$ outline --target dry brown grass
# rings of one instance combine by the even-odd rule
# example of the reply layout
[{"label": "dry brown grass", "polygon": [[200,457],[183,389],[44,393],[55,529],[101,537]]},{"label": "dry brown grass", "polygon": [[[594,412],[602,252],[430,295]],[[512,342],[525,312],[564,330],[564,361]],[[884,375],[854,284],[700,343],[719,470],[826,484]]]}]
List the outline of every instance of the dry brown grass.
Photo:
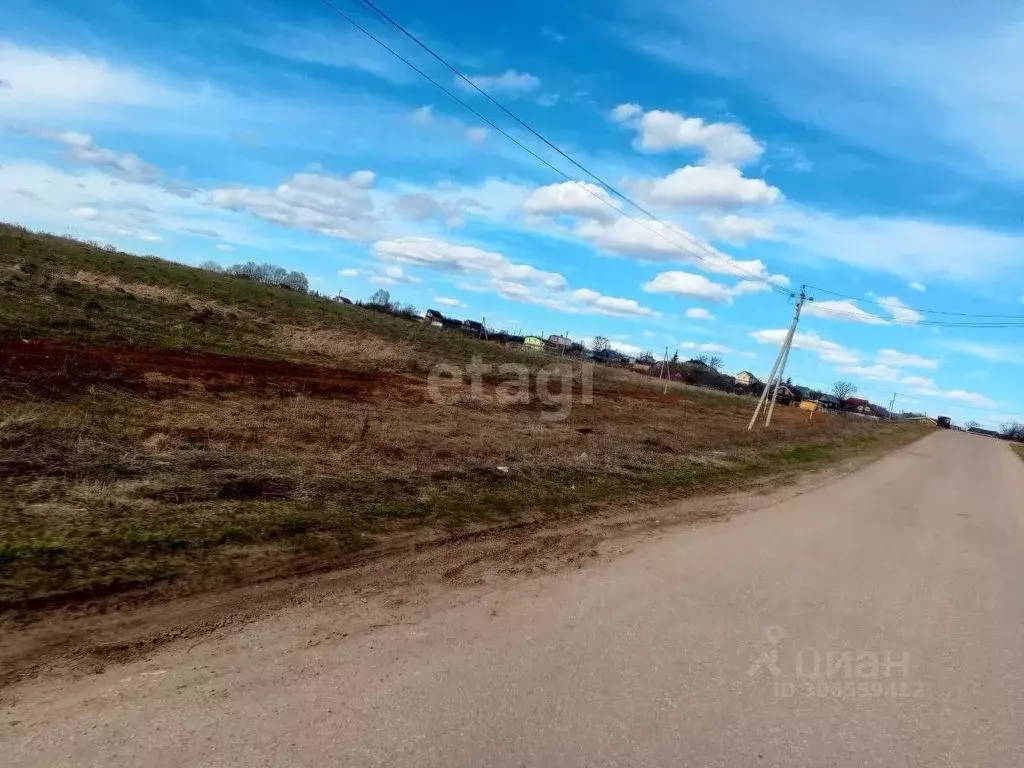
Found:
[{"label": "dry brown grass", "polygon": [[141,301],[160,301],[179,306],[187,307],[197,312],[210,312],[233,317],[253,317],[249,313],[213,300],[206,299],[175,288],[153,284],[126,282],[115,276],[79,270],[73,273],[58,274],[59,278],[105,292],[125,294]]},{"label": "dry brown grass", "polygon": [[617,380],[613,387],[596,386],[592,405],[575,405],[566,421],[547,421],[538,405],[505,406],[469,399],[454,406],[429,402],[424,386],[374,401],[187,391],[159,397],[96,392],[58,401],[3,399],[0,426],[0,603],[14,604],[47,596],[61,598],[174,580],[187,589],[255,576],[263,562],[288,562],[299,568],[343,562],[355,552],[385,545],[394,535],[413,529],[456,529],[560,514],[622,499],[654,499],[741,487],[755,478],[812,466],[852,451],[910,438],[889,425],[837,418],[808,419],[806,412],[781,407],[771,430],[745,431],[752,401],[680,387],[666,396]]},{"label": "dry brown grass", "polygon": [[422,352],[412,345],[404,342],[386,340],[376,337],[361,335],[339,329],[309,327],[289,325],[278,329],[271,344],[289,351],[328,358],[334,365],[351,366],[357,360],[360,368],[382,370],[407,371],[416,369],[418,360],[422,358]]}]

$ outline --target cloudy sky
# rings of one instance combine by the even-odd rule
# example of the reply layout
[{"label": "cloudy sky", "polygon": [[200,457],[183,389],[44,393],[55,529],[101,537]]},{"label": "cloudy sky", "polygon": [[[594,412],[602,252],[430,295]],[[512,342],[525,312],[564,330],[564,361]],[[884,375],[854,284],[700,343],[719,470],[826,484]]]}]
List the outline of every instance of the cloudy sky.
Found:
[{"label": "cloudy sky", "polygon": [[[317,290],[363,299],[382,286],[398,300],[522,332],[609,336],[622,350],[719,354],[729,370],[766,374],[793,310],[782,288],[815,287],[789,362],[794,381],[826,389],[838,378],[852,379],[872,400],[914,408],[992,424],[1023,416],[1024,328],[950,327],[970,319],[920,310],[1024,317],[1024,11],[1004,0],[960,4],[807,1],[695,0],[421,4],[389,0],[382,6],[487,92],[602,180],[643,206],[645,214],[618,199],[354,0],[331,0],[480,114],[474,114],[315,0],[40,2],[7,0],[0,9],[0,215],[8,220],[187,262],[266,260],[306,272]],[[537,158],[486,123],[504,128]]]}]

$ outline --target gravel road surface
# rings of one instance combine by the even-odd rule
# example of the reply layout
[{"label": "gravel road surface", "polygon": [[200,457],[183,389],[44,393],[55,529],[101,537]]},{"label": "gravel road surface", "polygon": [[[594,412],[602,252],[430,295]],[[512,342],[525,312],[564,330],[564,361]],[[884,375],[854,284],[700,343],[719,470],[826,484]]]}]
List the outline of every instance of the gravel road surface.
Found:
[{"label": "gravel road surface", "polygon": [[276,614],[228,636],[172,645],[147,659],[68,682],[50,678],[19,685],[0,720],[0,751],[5,766],[389,766],[443,767],[766,766],[1022,766],[1024,754],[1024,463],[1000,440],[941,431],[852,475],[783,503],[716,523],[660,531],[626,554],[574,570],[527,579],[456,604],[423,605],[417,618],[354,633],[323,631],[344,621],[321,605]]}]

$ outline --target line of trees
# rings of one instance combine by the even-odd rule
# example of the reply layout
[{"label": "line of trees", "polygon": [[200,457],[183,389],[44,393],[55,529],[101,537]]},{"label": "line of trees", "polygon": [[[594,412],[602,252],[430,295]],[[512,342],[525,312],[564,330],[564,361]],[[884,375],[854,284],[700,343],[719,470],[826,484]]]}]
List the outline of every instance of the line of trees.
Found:
[{"label": "line of trees", "polygon": [[262,284],[282,287],[298,292],[309,293],[309,281],[304,273],[296,271],[289,271],[283,267],[269,263],[260,264],[253,261],[237,264],[224,268],[214,261],[208,261],[201,264],[200,268],[213,272],[222,273],[244,278]]},{"label": "line of trees", "polygon": [[1005,439],[1021,442],[1024,442],[1024,424],[1017,422],[1010,422],[1002,425],[1000,430],[1002,435]]},{"label": "line of trees", "polygon": [[411,304],[404,304],[392,301],[389,290],[379,289],[372,295],[368,301],[362,304],[368,308],[386,312],[393,315],[409,318],[418,316],[416,308]]}]

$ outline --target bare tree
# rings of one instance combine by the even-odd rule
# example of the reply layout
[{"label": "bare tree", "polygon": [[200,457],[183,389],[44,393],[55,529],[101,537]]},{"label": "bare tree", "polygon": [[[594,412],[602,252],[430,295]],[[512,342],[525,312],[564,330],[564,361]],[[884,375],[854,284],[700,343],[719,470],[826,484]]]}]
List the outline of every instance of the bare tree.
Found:
[{"label": "bare tree", "polygon": [[656,361],[653,355],[649,351],[645,351],[645,352],[638,356],[636,360],[639,364],[652,366],[656,364]]},{"label": "bare tree", "polygon": [[965,423],[965,428],[966,430],[982,428],[979,422],[972,420]]},{"label": "bare tree", "polygon": [[1004,438],[1013,441],[1024,442],[1024,424],[1017,422],[1009,422],[1001,426],[1001,433]]},{"label": "bare tree", "polygon": [[391,297],[389,292],[383,289],[379,289],[369,298],[369,304],[382,307],[391,307]]},{"label": "bare tree", "polygon": [[609,339],[603,336],[595,336],[592,343],[592,348],[595,353],[604,353],[611,349],[611,345]]},{"label": "bare tree", "polygon": [[199,266],[199,268],[205,270],[213,272],[223,272],[224,270],[222,266],[215,261],[211,260],[203,261]]},{"label": "bare tree", "polygon": [[845,380],[837,380],[832,386],[832,393],[838,400],[843,401],[845,400],[857,392],[857,386],[852,382]]},{"label": "bare tree", "polygon": [[695,358],[696,361],[713,370],[718,371],[723,365],[723,361],[721,357],[715,355],[705,354],[701,354]]},{"label": "bare tree", "polygon": [[305,293],[309,292],[309,283],[307,277],[302,273],[297,271],[287,272],[279,284],[294,291]]}]

